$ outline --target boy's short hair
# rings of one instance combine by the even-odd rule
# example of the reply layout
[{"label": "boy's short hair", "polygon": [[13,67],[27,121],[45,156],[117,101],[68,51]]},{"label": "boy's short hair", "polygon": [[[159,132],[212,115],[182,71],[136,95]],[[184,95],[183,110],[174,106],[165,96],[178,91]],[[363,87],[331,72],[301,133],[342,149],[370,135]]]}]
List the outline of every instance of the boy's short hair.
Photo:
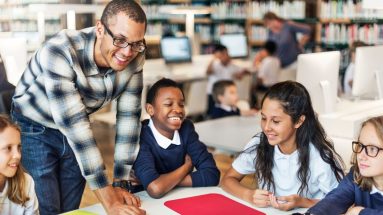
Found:
[{"label": "boy's short hair", "polygon": [[366,46],[367,46],[369,45],[359,40],[357,40],[353,42],[350,47],[350,52],[356,53],[354,52],[356,52],[356,48]]},{"label": "boy's short hair", "polygon": [[146,99],[146,103],[152,104],[153,105],[158,92],[161,88],[171,87],[178,88],[181,92],[184,98],[185,98],[183,91],[178,84],[174,81],[170,79],[164,78],[162,78],[152,85],[148,91]]},{"label": "boy's short hair", "polygon": [[267,40],[263,46],[263,48],[267,51],[269,55],[274,55],[274,53],[275,53],[277,49],[277,45],[274,41],[268,40],[268,42]]},{"label": "boy's short hair", "polygon": [[235,85],[234,81],[230,80],[220,80],[222,81],[217,81],[215,84],[214,82],[212,94],[213,98],[216,103],[220,103],[218,99],[219,94],[220,95],[224,95],[226,88],[230,86],[235,86]]},{"label": "boy's short hair", "polygon": [[215,44],[214,46],[213,53],[227,51],[227,47],[221,44]]}]

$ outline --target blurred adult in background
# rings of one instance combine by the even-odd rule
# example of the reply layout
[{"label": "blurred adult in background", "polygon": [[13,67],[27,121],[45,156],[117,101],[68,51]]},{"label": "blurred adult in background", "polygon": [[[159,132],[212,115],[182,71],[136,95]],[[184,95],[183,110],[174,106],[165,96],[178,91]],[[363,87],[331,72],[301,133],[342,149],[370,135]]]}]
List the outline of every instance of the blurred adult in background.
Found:
[{"label": "blurred adult in background", "polygon": [[[272,12],[265,13],[263,18],[265,27],[269,30],[267,39],[275,42],[277,46],[276,55],[281,61],[281,66],[284,71],[281,72],[281,76],[286,76],[286,78],[281,77],[281,82],[285,79],[295,79],[296,67],[296,61],[299,54],[303,52],[304,45],[309,41],[311,33],[311,27],[308,25],[291,21],[286,20],[278,16]],[[255,57],[255,61],[261,61],[261,59],[265,57],[263,53],[259,52]],[[302,34],[298,40],[297,36],[298,32]]]}]

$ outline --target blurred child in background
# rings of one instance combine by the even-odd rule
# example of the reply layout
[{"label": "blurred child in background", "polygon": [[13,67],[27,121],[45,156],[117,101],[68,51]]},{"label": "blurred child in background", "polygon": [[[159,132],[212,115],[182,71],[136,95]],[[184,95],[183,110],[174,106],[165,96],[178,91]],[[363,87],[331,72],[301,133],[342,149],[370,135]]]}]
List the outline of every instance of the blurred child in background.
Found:
[{"label": "blurred child in background", "polygon": [[251,116],[256,115],[257,111],[256,109],[240,110],[237,106],[238,101],[238,97],[237,88],[234,82],[230,80],[222,80],[217,82],[213,86],[213,97],[215,104],[211,111],[209,116],[214,119],[229,116],[241,115],[244,116]]}]

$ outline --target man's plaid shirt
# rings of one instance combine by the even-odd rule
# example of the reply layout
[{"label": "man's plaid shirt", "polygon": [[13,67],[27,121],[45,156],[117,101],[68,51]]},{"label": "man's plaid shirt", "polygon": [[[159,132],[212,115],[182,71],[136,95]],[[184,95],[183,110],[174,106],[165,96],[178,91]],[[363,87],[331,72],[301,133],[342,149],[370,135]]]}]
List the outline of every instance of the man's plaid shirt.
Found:
[{"label": "man's plaid shirt", "polygon": [[140,129],[141,97],[143,78],[142,70],[145,59],[141,53],[134,59],[124,71],[116,72],[111,69],[98,68],[94,60],[94,49],[96,37],[94,28],[88,28],[80,31],[64,30],[46,42],[35,54],[31,59],[17,87],[13,101],[15,106],[26,117],[47,127],[58,129],[66,136],[80,166],[82,173],[92,189],[102,188],[109,184],[101,154],[96,144],[89,120],[89,115],[109,103],[114,99],[117,99],[117,115],[115,155],[114,178],[127,179],[139,149],[138,141]]}]

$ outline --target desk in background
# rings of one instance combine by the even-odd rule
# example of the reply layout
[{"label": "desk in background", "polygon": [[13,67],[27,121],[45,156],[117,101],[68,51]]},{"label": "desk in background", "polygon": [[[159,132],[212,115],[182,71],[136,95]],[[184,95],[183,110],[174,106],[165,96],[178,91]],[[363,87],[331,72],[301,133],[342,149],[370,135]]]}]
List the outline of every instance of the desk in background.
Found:
[{"label": "desk in background", "polygon": [[196,131],[199,135],[199,139],[208,146],[214,147],[214,148],[227,151],[231,153],[236,153],[241,152],[254,135],[261,132],[260,121],[260,116],[258,113],[257,116],[246,116],[248,117],[240,116],[235,116],[227,117],[195,123],[195,127]]},{"label": "desk in background", "polygon": [[[267,214],[274,215],[280,215],[291,214],[295,212],[304,212],[308,209],[302,208],[293,210],[287,212],[278,210],[270,207],[268,208],[256,208],[249,203],[245,201],[235,197],[229,194],[224,191],[219,187],[202,187],[198,188],[177,188],[171,191],[163,197],[159,199],[154,199],[149,196],[146,191],[143,191],[135,194],[141,198],[142,208],[146,210],[146,215],[174,215],[178,214],[164,205],[165,201],[171,200],[188,197],[199,195],[212,193],[216,193],[221,194],[227,197],[243,204],[250,207],[254,208]],[[92,212],[96,214],[106,215],[101,203],[88,207],[80,209],[78,210],[81,211]]]}]

